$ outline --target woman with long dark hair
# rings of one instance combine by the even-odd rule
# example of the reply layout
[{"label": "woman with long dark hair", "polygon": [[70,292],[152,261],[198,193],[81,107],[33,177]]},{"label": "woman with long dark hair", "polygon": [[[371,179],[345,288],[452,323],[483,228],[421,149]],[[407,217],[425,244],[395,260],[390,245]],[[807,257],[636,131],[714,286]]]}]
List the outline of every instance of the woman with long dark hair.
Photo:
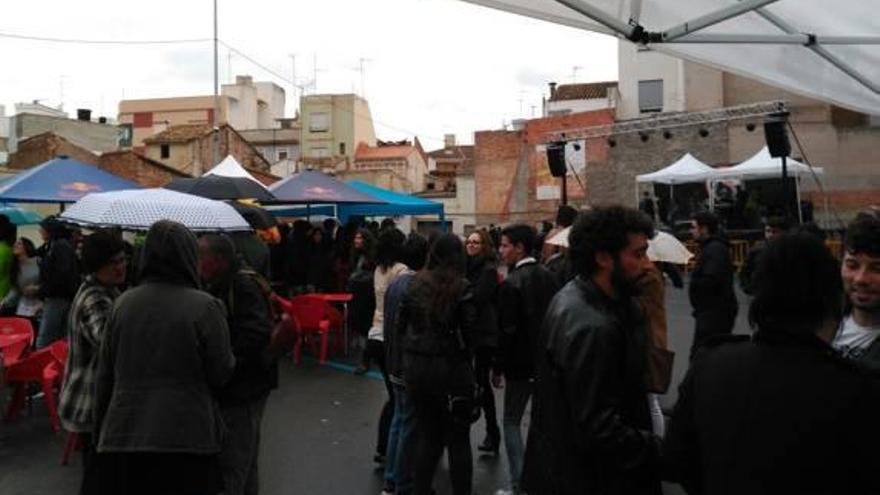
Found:
[{"label": "woman with long dark hair", "polygon": [[443,234],[432,245],[426,267],[413,278],[397,316],[398,333],[404,336],[404,381],[415,408],[418,445],[416,451],[414,475],[415,495],[426,495],[432,492],[431,484],[439,460],[445,447],[449,452],[450,474],[454,495],[467,495],[471,493],[473,468],[470,441],[470,426],[475,417],[473,357],[476,309],[465,276],[465,253],[461,242],[456,235]]},{"label": "woman with long dark hair", "polygon": [[[347,289],[352,295],[349,314],[351,327],[360,347],[366,348],[366,338],[372,322],[373,314],[375,310],[375,297],[373,285],[373,276],[375,268],[375,238],[369,230],[362,228],[357,230],[353,237],[350,256],[351,273],[347,282]],[[362,359],[362,366],[357,369],[357,373],[366,373],[369,364],[367,359]]]},{"label": "woman with long dark hair", "polygon": [[407,266],[402,262],[405,236],[401,231],[395,228],[387,228],[379,234],[376,252],[376,266],[373,278],[373,286],[375,297],[375,308],[363,360],[364,366],[368,368],[370,361],[375,361],[380,369],[385,383],[389,398],[384,405],[380,417],[376,453],[374,460],[378,463],[385,463],[388,440],[388,435],[393,414],[393,389],[387,372],[384,339],[384,310],[385,294],[388,288],[397,277],[408,270]]},{"label": "woman with long dark hair", "polygon": [[327,292],[331,289],[332,283],[332,254],[327,248],[324,241],[325,234],[322,228],[318,227],[313,227],[309,232],[308,236],[307,253],[307,285],[309,290],[313,292]]},{"label": "woman with long dark hair", "polygon": [[486,428],[486,437],[478,449],[485,452],[498,453],[500,442],[500,431],[497,420],[494,395],[490,382],[490,373],[492,358],[498,345],[498,318],[496,304],[496,295],[498,284],[498,274],[495,248],[487,231],[481,229],[469,234],[465,245],[467,256],[467,278],[471,285],[474,301],[477,308],[477,332],[475,346],[475,380],[480,389],[479,402],[485,416]]}]

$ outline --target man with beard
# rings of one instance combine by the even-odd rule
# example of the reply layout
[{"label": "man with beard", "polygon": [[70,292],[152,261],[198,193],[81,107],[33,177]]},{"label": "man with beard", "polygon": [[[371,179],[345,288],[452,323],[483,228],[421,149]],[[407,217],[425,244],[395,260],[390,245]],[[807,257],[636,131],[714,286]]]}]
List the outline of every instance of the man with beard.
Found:
[{"label": "man with beard", "polygon": [[848,302],[848,312],[833,342],[833,346],[846,357],[856,360],[871,368],[880,369],[880,342],[877,338],[880,333],[880,217],[875,213],[861,213],[848,227],[845,238],[843,263],[840,269]]},{"label": "man with beard", "polygon": [[556,294],[547,311],[538,341],[536,390],[523,474],[523,488],[527,493],[538,495],[619,494],[648,495],[661,493],[657,465],[659,440],[653,433],[645,386],[646,350],[646,326],[634,297],[636,284],[650,266],[646,253],[649,238],[653,236],[653,223],[643,214],[631,208],[611,206],[597,208],[583,215],[575,222],[570,234],[570,253],[578,275]]}]

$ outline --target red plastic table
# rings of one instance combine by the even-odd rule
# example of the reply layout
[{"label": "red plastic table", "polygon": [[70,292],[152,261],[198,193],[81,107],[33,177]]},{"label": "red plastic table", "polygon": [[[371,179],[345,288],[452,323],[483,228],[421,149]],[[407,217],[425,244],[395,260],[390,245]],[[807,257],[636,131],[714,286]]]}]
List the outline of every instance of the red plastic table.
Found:
[{"label": "red plastic table", "polygon": [[321,299],[330,303],[335,303],[342,304],[343,308],[343,315],[344,323],[343,327],[344,337],[344,353],[347,358],[349,355],[349,326],[348,303],[352,301],[353,297],[352,293],[315,293],[310,295]]}]

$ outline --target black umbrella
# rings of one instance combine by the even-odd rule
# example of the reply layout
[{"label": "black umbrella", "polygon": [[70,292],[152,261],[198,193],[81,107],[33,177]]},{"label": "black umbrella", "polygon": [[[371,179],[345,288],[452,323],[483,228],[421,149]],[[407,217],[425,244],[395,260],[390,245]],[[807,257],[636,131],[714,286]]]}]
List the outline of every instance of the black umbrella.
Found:
[{"label": "black umbrella", "polygon": [[236,211],[255,229],[263,229],[270,228],[277,225],[277,222],[270,212],[260,207],[241,203],[237,201],[234,201],[230,203]]},{"label": "black umbrella", "polygon": [[217,200],[252,199],[260,201],[271,201],[276,199],[274,195],[265,188],[252,180],[241,177],[231,177],[215,175],[207,175],[197,178],[187,178],[175,179],[164,188]]}]

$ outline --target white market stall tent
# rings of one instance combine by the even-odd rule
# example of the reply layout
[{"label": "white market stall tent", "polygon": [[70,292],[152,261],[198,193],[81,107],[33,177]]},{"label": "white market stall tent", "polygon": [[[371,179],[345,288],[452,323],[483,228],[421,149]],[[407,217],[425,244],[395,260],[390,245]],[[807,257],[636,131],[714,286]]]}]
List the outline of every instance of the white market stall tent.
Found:
[{"label": "white market stall tent", "polygon": [[[714,169],[714,180],[722,180],[736,179],[744,180],[782,178],[782,158],[772,158],[766,146],[750,158],[733,167],[718,169]],[[798,178],[805,176],[820,175],[824,174],[824,169],[820,167],[812,167],[789,158],[786,160],[787,176]]]},{"label": "white market stall tent", "polygon": [[[639,175],[635,178],[637,183],[657,183],[670,185],[699,182],[705,182],[711,180],[715,177],[715,173],[714,169],[699,160],[689,153],[687,153],[678,160],[672,164],[660,170],[651,173]],[[636,204],[638,204],[638,187],[636,187]]]},{"label": "white market stall tent", "polygon": [[[777,179],[782,177],[782,159],[772,157],[766,146],[750,158],[733,167],[714,170],[714,181],[737,179],[735,180]],[[802,223],[802,212],[800,207],[801,197],[801,186],[800,181],[801,177],[810,177],[824,174],[824,169],[820,167],[812,167],[787,157],[786,162],[786,168],[787,176],[795,179],[799,219]]]}]

